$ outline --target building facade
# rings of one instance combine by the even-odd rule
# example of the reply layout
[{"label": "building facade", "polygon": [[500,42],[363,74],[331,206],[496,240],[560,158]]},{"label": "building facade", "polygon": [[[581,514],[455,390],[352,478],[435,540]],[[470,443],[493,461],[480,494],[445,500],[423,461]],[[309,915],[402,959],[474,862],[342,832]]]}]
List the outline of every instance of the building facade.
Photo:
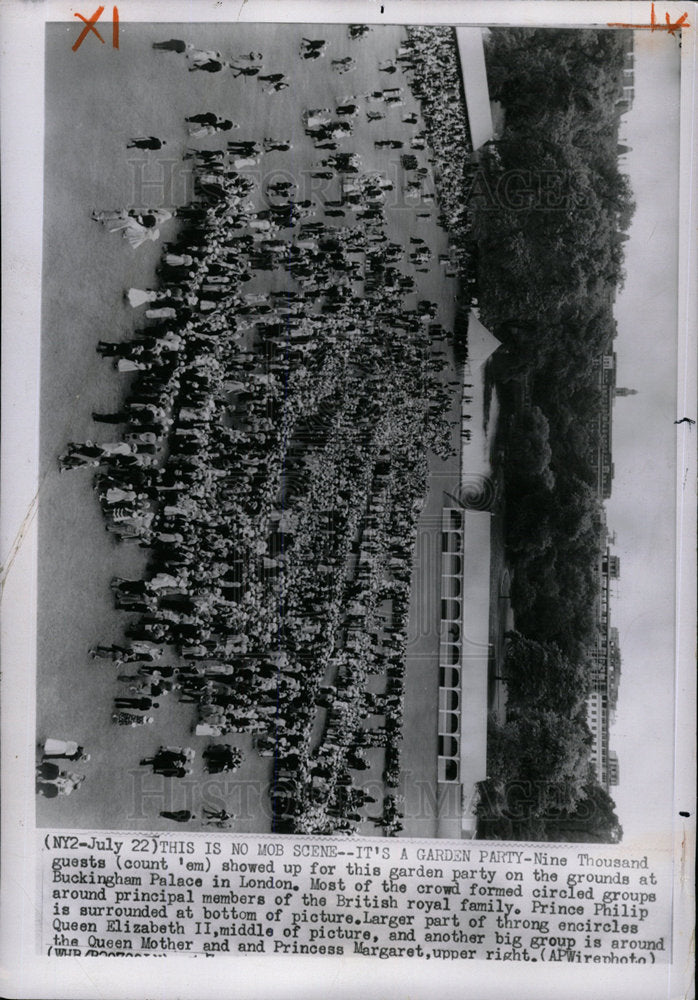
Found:
[{"label": "building facade", "polygon": [[471,808],[477,785],[487,775],[487,696],[489,653],[489,631],[491,515],[486,511],[447,507],[442,510],[442,552],[437,779],[438,786],[460,785],[460,808],[455,814],[445,811],[439,815],[438,837],[473,837],[476,832],[476,821]]},{"label": "building facade", "polygon": [[616,355],[613,353],[600,355],[595,362],[600,397],[598,418],[597,439],[593,450],[588,457],[596,472],[596,489],[602,501],[611,497],[614,468],[612,457],[612,428],[613,408],[616,398],[635,395],[637,390],[616,386],[617,362]]},{"label": "building facade", "polygon": [[617,703],[621,669],[618,629],[611,625],[610,608],[612,582],[620,577],[620,559],[612,553],[607,545],[599,558],[598,573],[597,622],[596,644],[589,650],[591,664],[592,688],[587,703],[587,722],[592,735],[591,759],[598,782],[607,789],[618,782],[619,765],[617,755],[609,748],[609,731]]}]

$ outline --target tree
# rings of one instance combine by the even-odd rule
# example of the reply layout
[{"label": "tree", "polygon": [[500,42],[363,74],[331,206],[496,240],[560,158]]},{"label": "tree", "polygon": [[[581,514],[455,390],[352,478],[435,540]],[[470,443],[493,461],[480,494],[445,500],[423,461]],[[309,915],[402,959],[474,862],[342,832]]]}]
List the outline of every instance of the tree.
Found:
[{"label": "tree", "polygon": [[622,839],[623,831],[615,811],[615,804],[609,793],[596,780],[594,776],[590,776],[584,786],[582,796],[573,810],[561,810],[557,817],[551,815],[547,824],[547,839],[558,841],[577,842],[619,843]]},{"label": "tree", "polygon": [[493,29],[486,54],[491,96],[505,107],[506,123],[502,135],[481,153],[479,178],[488,196],[468,202],[479,253],[480,304],[483,317],[491,325],[516,319],[520,324],[537,323],[539,337],[535,352],[546,353],[546,328],[572,309],[598,301],[604,287],[613,287],[623,281],[621,232],[627,229],[634,206],[626,177],[619,172],[616,102],[622,94],[624,45],[619,33],[592,31]]},{"label": "tree", "polygon": [[515,788],[520,798],[518,809],[522,812],[524,799],[527,818],[545,815],[551,808],[574,810],[581,799],[588,776],[591,735],[583,719],[578,715],[571,718],[551,709],[527,709],[512,713],[505,724],[492,732],[492,740],[488,739],[488,770],[492,779],[502,782],[512,795]]},{"label": "tree", "polygon": [[485,52],[491,96],[504,106],[506,124],[500,137],[479,153],[480,195],[468,202],[472,237],[477,246],[480,317],[504,344],[490,369],[498,384],[501,411],[498,446],[505,457],[503,481],[507,555],[513,569],[512,598],[518,633],[510,638],[505,667],[509,695],[507,724],[491,727],[489,800],[479,811],[483,828],[493,836],[541,837],[578,828],[587,810],[598,818],[582,831],[584,837],[613,840],[621,835],[611,800],[589,774],[590,737],[584,712],[589,670],[586,652],[594,638],[602,506],[596,491],[595,457],[598,440],[598,355],[610,349],[617,328],[612,313],[616,290],[623,282],[623,235],[634,212],[631,189],[618,164],[618,102],[622,95],[625,38],[622,33],[592,30],[493,29]]},{"label": "tree", "polygon": [[550,467],[552,452],[549,439],[550,425],[541,409],[537,405],[521,410],[512,425],[508,438],[506,460],[506,474],[512,484],[519,481],[534,483],[537,488],[552,489],[555,479]]},{"label": "tree", "polygon": [[514,630],[507,634],[505,669],[508,698],[508,704],[520,711],[530,708],[550,707],[571,716],[578,711],[589,692],[589,667],[588,662],[567,658],[556,643],[543,643],[529,639]]},{"label": "tree", "polygon": [[532,490],[520,490],[515,487],[507,489],[506,541],[508,550],[515,560],[523,558],[529,559],[543,554],[550,549],[554,541],[553,533],[550,526],[554,501],[554,496],[549,489],[536,483]]}]

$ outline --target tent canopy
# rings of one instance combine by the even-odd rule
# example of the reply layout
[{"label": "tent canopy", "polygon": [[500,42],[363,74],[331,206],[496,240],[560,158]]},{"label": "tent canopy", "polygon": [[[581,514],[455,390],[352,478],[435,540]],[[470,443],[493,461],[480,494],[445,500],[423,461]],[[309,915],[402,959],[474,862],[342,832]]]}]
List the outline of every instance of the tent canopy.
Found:
[{"label": "tent canopy", "polygon": [[494,137],[494,131],[485,61],[482,29],[478,27],[458,27],[456,32],[471,139],[474,151]]},{"label": "tent canopy", "polygon": [[475,310],[471,310],[469,315],[467,336],[468,346],[468,363],[471,370],[482,366],[497,349],[502,344],[494,336],[480,321]]}]

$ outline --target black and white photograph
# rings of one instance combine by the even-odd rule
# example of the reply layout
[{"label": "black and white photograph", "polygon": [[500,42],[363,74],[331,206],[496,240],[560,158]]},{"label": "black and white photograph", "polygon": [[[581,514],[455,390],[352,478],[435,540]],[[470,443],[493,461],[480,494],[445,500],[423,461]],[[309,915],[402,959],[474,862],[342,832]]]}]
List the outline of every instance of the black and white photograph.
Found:
[{"label": "black and white photograph", "polygon": [[672,795],[672,747],[658,736],[673,715],[674,439],[692,427],[675,425],[680,31],[674,38],[624,30],[348,24],[121,24],[93,29],[63,22],[46,24],[46,101],[41,354],[36,773],[37,824],[45,827],[224,830],[235,832],[614,843],[644,833],[651,817],[637,795],[641,781],[656,799]]},{"label": "black and white photograph", "polygon": [[462,997],[544,999],[564,992],[580,1000],[689,997],[695,829],[696,401],[695,4],[455,3],[346,4],[127,0],[95,6],[7,1],[0,7],[3,258],[0,597],[2,601],[2,854],[0,980],[7,997],[308,998]]}]

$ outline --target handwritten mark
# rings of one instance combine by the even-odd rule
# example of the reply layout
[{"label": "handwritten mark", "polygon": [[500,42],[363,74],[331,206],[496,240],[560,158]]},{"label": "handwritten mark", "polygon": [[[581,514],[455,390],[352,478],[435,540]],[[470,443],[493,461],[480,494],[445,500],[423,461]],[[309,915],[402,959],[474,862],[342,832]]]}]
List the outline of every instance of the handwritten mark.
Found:
[{"label": "handwritten mark", "polygon": [[5,564],[0,566],[0,595],[2,595],[6,582],[16,558],[23,543],[30,526],[36,515],[38,507],[39,490],[36,491],[30,502],[27,511],[21,523],[11,547]]},{"label": "handwritten mark", "polygon": [[102,44],[104,44],[104,40],[94,26],[99,19],[104,10],[104,6],[100,6],[88,20],[81,13],[75,13],[75,16],[83,21],[86,26],[81,33],[76,42],[72,47],[73,52],[77,50],[91,31],[95,34]]},{"label": "handwritten mark", "polygon": [[[89,19],[76,12],[74,15],[82,21],[85,25],[80,35],[72,48],[76,52],[90,32],[96,35],[100,42],[105,45],[104,40],[95,26],[104,11],[104,6],[100,6]],[[119,49],[119,18],[118,9],[115,5],[113,8],[112,43],[114,49]]]},{"label": "handwritten mark", "polygon": [[666,31],[673,36],[682,28],[687,28],[691,26],[687,20],[688,15],[686,11],[674,22],[672,22],[668,13],[665,13],[665,24],[658,22],[655,13],[654,1],[651,5],[651,20],[649,24],[641,24],[621,22],[607,22],[609,27],[631,28],[637,30]]}]

